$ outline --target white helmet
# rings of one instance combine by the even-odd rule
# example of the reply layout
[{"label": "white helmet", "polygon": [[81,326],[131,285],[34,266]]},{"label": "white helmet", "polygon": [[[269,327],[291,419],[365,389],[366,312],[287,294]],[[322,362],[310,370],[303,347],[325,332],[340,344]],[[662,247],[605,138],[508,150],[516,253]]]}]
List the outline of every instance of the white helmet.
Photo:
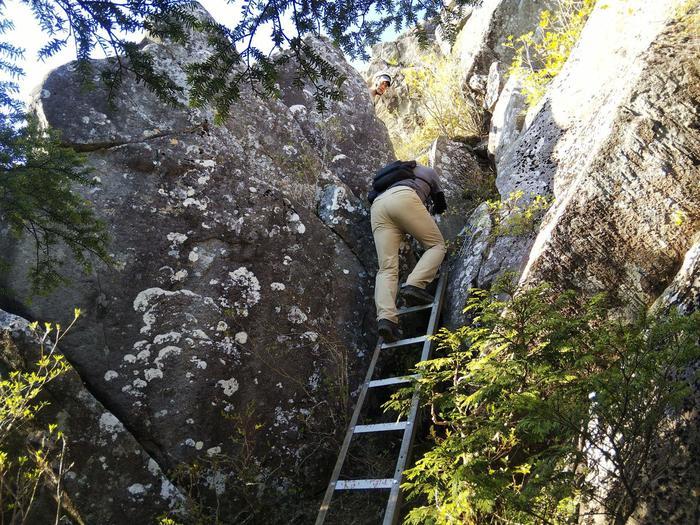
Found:
[{"label": "white helmet", "polygon": [[388,73],[385,72],[381,72],[376,74],[374,78],[375,81],[375,85],[378,85],[383,82],[388,82],[389,87],[390,86],[392,82],[392,78],[391,77]]}]

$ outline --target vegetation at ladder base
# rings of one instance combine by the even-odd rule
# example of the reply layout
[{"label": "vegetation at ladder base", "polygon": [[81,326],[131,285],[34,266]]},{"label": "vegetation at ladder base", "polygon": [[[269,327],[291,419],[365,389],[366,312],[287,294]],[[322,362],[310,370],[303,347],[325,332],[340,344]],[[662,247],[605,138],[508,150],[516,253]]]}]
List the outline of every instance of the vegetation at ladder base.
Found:
[{"label": "vegetation at ladder base", "polygon": [[[75,323],[82,313],[76,308],[72,323],[65,330],[58,324],[45,323],[42,330],[37,322],[31,323],[30,328],[38,337],[40,348],[39,358],[32,370],[23,370],[21,360],[8,336],[1,340],[2,360],[11,369],[0,374],[0,520],[4,523],[32,523],[32,511],[42,490],[47,489],[56,503],[56,523],[66,513],[76,519],[76,523],[82,523],[61,485],[62,476],[71,468],[66,462],[66,442],[63,434],[53,422],[43,429],[35,421],[37,414],[49,404],[43,396],[46,385],[69,370],[70,366],[58,351],[60,341]],[[32,434],[32,440],[25,439],[28,433]]]},{"label": "vegetation at ladder base", "polygon": [[509,70],[509,75],[514,75],[521,80],[528,106],[534,106],[544,94],[547,86],[562,69],[579,37],[588,18],[596,4],[596,0],[558,0],[552,10],[546,10],[541,13],[537,29],[516,37],[510,36],[507,45],[515,50],[515,55]]},{"label": "vegetation at ladder base", "polygon": [[[175,106],[183,90],[166,72],[157,69],[152,57],[129,37],[144,30],[156,38],[184,43],[196,32],[204,34],[213,52],[204,62],[191,64],[187,69],[190,103],[194,106],[212,105],[220,121],[227,116],[231,105],[239,96],[243,85],[264,96],[276,96],[277,69],[293,56],[298,66],[296,82],[310,81],[315,87],[317,107],[323,111],[328,101],[342,97],[343,75],[304,41],[304,36],[324,34],[351,57],[367,58],[366,47],[377,42],[388,27],[399,29],[417,23],[419,19],[438,17],[444,3],[439,0],[398,2],[390,0],[335,2],[298,2],[291,0],[275,2],[242,2],[240,20],[235,27],[197,18],[191,10],[196,4],[193,0],[137,0],[94,2],[46,0],[19,0],[29,7],[47,36],[37,58],[44,61],[70,45],[76,48],[76,68],[87,88],[95,83],[90,57],[98,49],[110,57],[112,67],[100,72],[100,80],[109,87],[110,96],[114,96],[127,74],[143,82],[165,102]],[[90,269],[90,253],[106,261],[108,240],[103,226],[95,217],[86,201],[72,192],[79,186],[92,184],[82,158],[61,145],[58,134],[41,128],[37,121],[28,116],[18,97],[17,79],[25,74],[18,64],[25,51],[2,37],[14,27],[6,4],[0,3],[0,160],[3,172],[0,178],[0,215],[8,219],[14,234],[29,233],[36,241],[37,259],[31,273],[34,293],[49,292],[64,280],[59,271],[61,263],[55,256],[56,245],[64,242],[86,271]],[[266,29],[271,32],[272,50],[266,53],[254,44],[254,36]],[[454,35],[449,26],[459,21],[453,17],[443,17],[447,35]],[[477,3],[481,0],[458,0],[456,7]],[[290,52],[272,54],[285,47]],[[289,30],[286,19],[291,21],[293,29]]]},{"label": "vegetation at ladder base", "polygon": [[493,223],[490,235],[491,239],[501,236],[521,236],[535,231],[543,217],[554,201],[553,196],[535,195],[531,194],[526,200],[523,190],[513,191],[505,200],[488,200],[487,203]]},{"label": "vegetation at ladder base", "polygon": [[425,65],[418,68],[406,68],[402,70],[404,81],[409,93],[416,106],[416,111],[422,118],[414,132],[407,136],[403,134],[391,137],[398,158],[413,158],[420,159],[425,156],[428,149],[434,140],[441,136],[456,140],[472,137],[478,137],[482,134],[481,113],[476,99],[466,94],[462,86],[459,61],[453,57],[439,57],[435,55],[425,59]]},{"label": "vegetation at ladder base", "polygon": [[[700,312],[685,317],[674,313],[656,318],[641,317],[631,324],[612,319],[604,296],[596,295],[583,304],[574,292],[556,293],[546,285],[516,291],[509,276],[490,291],[473,290],[464,311],[472,317],[471,323],[454,331],[443,330],[437,335],[439,357],[419,364],[417,368],[422,375],[417,384],[432,417],[431,435],[435,445],[406,474],[405,491],[419,504],[408,514],[407,523],[419,524],[478,523],[560,524],[577,522],[578,503],[599,501],[610,522],[624,523],[637,504],[639,481],[645,476],[657,479],[665,473],[643,471],[654,442],[697,378],[683,375],[700,357]],[[604,499],[594,491],[596,475],[602,475],[615,486]],[[411,388],[398,392],[387,405],[395,409],[405,405]]]}]

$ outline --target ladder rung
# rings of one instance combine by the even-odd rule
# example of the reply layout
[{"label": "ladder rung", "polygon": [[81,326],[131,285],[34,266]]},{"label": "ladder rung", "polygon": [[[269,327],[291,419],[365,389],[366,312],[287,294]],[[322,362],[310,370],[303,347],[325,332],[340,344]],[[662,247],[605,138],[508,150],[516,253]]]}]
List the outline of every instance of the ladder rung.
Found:
[{"label": "ladder rung", "polygon": [[368,386],[371,388],[384,386],[396,384],[406,383],[410,382],[418,377],[418,374],[405,376],[388,378],[370,381]]},{"label": "ladder rung", "polygon": [[394,486],[395,480],[390,478],[384,479],[374,479],[352,480],[338,480],[335,485],[335,490],[355,490],[388,489]]},{"label": "ladder rung", "polygon": [[362,425],[357,425],[354,429],[353,433],[361,433],[378,432],[389,431],[404,430],[408,424],[405,420],[401,422],[387,423],[376,424]]},{"label": "ladder rung", "polygon": [[398,309],[398,315],[402,315],[405,314],[419,311],[427,309],[431,309],[433,307],[434,303],[430,303],[426,304]]},{"label": "ladder rung", "polygon": [[424,335],[412,338],[399,340],[391,343],[383,343],[381,346],[382,349],[390,348],[407,345],[424,342],[428,336]]}]

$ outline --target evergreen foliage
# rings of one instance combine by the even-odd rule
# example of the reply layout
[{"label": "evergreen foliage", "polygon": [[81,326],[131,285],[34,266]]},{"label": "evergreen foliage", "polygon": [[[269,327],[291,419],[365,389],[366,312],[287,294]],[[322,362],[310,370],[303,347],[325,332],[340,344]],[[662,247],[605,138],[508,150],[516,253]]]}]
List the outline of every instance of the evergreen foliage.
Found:
[{"label": "evergreen foliage", "polygon": [[91,253],[108,263],[110,258],[106,250],[108,239],[104,224],[95,218],[89,202],[73,190],[75,185],[92,186],[96,184],[90,177],[90,170],[84,166],[84,158],[73,150],[60,145],[58,134],[53,130],[42,131],[36,117],[30,117],[25,126],[4,125],[0,129],[0,213],[13,234],[19,237],[26,233],[34,239],[36,248],[35,264],[29,270],[33,293],[44,293],[50,291],[66,280],[59,271],[65,260],[56,256],[56,248],[61,244],[65,245],[72,253],[77,263],[87,272],[92,268]]},{"label": "evergreen foliage", "polygon": [[[317,103],[322,109],[328,99],[336,99],[342,96],[341,86],[345,80],[337,68],[313,51],[304,38],[309,35],[326,35],[350,57],[368,59],[367,47],[378,42],[383,32],[391,27],[398,31],[418,23],[420,19],[437,19],[443,7],[442,0],[348,0],[343,2],[298,0],[260,1],[256,0],[241,2],[241,18],[235,26],[199,19],[192,11],[195,0],[134,0],[89,2],[84,0],[20,0],[28,5],[49,38],[40,51],[40,59],[50,57],[72,43],[77,51],[78,69],[87,85],[92,82],[92,70],[89,59],[95,48],[114,58],[113,68],[102,73],[102,79],[112,88],[118,87],[126,74],[131,74],[145,83],[166,102],[175,103],[181,90],[164,71],[156,71],[151,57],[129,39],[131,34],[145,30],[155,37],[185,43],[194,31],[203,33],[212,47],[212,54],[202,62],[193,64],[188,69],[191,104],[212,103],[221,118],[225,117],[232,102],[239,97],[241,86],[247,84],[260,94],[275,95],[278,66],[290,59],[289,54],[281,55],[274,52],[288,48],[296,62],[298,83],[306,79],[315,86]],[[254,36],[269,31],[272,50],[264,51],[254,43]],[[446,35],[454,35],[449,26],[458,22],[456,18],[443,15]],[[457,0],[455,7],[478,4],[481,0]]]},{"label": "evergreen foliage", "polygon": [[[517,291],[510,277],[498,283],[491,292],[473,289],[464,312],[472,317],[471,323],[454,331],[442,330],[437,337],[440,357],[418,364],[421,376],[417,383],[432,417],[434,446],[406,474],[405,490],[420,503],[408,516],[407,524],[486,524],[490,523],[553,524],[577,523],[577,508],[582,501],[599,501],[610,523],[624,523],[638,503],[640,480],[665,474],[645,471],[646,460],[669,415],[676,414],[697,378],[686,373],[700,358],[700,312],[686,317],[673,313],[656,319],[643,317],[630,324],[612,318],[603,296],[595,296],[582,305],[574,292],[556,293],[546,285]],[[604,498],[596,492],[595,475],[603,473],[614,487]],[[387,404],[395,409],[406,405],[407,388]]]}]

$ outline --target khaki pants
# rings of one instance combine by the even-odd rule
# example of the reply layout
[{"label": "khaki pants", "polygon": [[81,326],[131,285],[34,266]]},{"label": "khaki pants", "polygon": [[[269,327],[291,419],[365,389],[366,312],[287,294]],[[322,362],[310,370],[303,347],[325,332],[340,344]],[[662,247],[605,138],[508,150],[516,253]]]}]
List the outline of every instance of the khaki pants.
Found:
[{"label": "khaki pants", "polygon": [[381,194],[374,202],[371,208],[371,223],[379,264],[379,270],[376,277],[375,296],[377,319],[385,318],[394,322],[399,322],[395,301],[398,287],[399,247],[404,234],[409,234],[421,243],[426,250],[407,279],[407,284],[423,289],[433,280],[446,252],[444,239],[435,222],[414,190],[404,185],[390,189]]}]

